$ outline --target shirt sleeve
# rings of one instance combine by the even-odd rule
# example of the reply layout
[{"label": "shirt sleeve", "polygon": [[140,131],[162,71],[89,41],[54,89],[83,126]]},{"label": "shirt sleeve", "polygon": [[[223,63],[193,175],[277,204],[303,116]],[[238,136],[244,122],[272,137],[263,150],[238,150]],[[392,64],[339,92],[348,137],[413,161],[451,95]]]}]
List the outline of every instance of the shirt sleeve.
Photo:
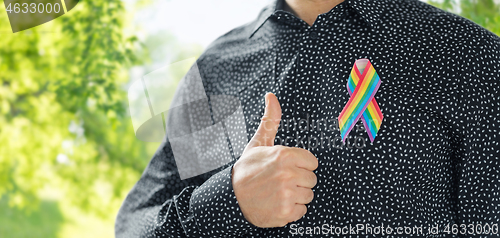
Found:
[{"label": "shirt sleeve", "polygon": [[169,143],[164,142],[154,156],[139,181],[130,192],[119,211],[115,227],[116,238],[135,237],[237,237],[247,232],[247,230],[253,227],[243,216],[233,191],[231,177],[232,164],[224,168],[181,181],[176,169]]},{"label": "shirt sleeve", "polygon": [[478,41],[478,50],[465,60],[465,76],[461,85],[460,102],[461,108],[459,117],[462,122],[462,139],[457,164],[457,178],[458,184],[457,189],[458,223],[468,226],[471,224],[491,227],[491,226],[500,222],[500,101],[500,39],[492,34],[487,37],[483,37],[484,42]]},{"label": "shirt sleeve", "polygon": [[[115,226],[115,234],[117,238],[135,237],[237,237],[244,234],[254,227],[244,217],[240,209],[232,187],[232,166],[236,158],[215,170],[185,179],[181,179],[172,148],[172,140],[167,137],[156,152],[137,184],[133,188],[126,198],[118,214]],[[169,112],[170,123],[176,124],[193,122],[192,114],[199,113],[199,107],[191,108],[187,106]],[[194,88],[190,85],[200,85],[193,83],[187,83],[184,79],[178,87],[172,103],[180,105],[188,101],[188,97],[193,97]],[[184,149],[189,150],[196,146],[188,145]],[[195,162],[198,158],[192,158],[190,162]],[[185,79],[191,77],[186,75]]]}]

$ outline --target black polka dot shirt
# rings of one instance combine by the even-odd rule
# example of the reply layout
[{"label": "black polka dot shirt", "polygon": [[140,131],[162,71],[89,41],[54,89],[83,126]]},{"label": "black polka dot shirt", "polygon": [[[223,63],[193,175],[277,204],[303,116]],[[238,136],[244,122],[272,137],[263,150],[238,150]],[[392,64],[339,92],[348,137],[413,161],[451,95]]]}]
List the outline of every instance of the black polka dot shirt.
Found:
[{"label": "black polka dot shirt", "polygon": [[[264,9],[255,21],[230,31],[212,43],[197,61],[207,95],[231,95],[240,99],[247,126],[248,140],[253,136],[263,114],[265,92],[273,92],[279,99],[283,114],[275,144],[306,148],[318,158],[317,184],[313,189],[315,196],[306,215],[297,221],[280,228],[258,228],[246,221],[240,209],[232,188],[231,171],[234,161],[216,170],[184,180],[180,179],[168,137],[159,148],[141,178],[124,201],[116,221],[116,237],[410,237],[490,237],[500,223],[500,38],[470,21],[415,0],[347,0],[317,18],[312,27],[283,8],[283,0],[278,0]],[[369,59],[380,78],[381,83],[375,97],[384,119],[372,143],[361,121],[357,122],[344,144],[336,120],[350,97],[346,84],[355,61],[363,58]],[[179,89],[175,98],[189,97],[190,91]]]}]

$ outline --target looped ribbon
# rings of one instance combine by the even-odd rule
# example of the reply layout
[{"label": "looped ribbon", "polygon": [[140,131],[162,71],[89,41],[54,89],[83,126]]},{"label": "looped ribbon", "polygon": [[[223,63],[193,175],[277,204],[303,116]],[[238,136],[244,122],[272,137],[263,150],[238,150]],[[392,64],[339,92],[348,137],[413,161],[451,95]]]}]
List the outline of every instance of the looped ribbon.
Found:
[{"label": "looped ribbon", "polygon": [[383,116],[379,107],[374,97],[381,83],[381,80],[371,62],[367,59],[358,59],[354,64],[347,83],[347,88],[350,96],[349,100],[338,117],[342,141],[345,142],[348,135],[355,125],[357,121],[361,118],[371,142],[373,142],[382,123]]}]

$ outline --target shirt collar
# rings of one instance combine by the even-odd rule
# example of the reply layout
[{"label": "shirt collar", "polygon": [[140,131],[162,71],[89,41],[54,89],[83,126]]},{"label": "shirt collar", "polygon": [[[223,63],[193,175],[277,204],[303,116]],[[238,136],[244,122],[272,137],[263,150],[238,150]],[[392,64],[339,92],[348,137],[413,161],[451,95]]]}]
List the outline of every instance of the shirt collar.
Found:
[{"label": "shirt collar", "polygon": [[255,34],[269,18],[271,16],[276,12],[279,10],[283,9],[282,5],[284,0],[274,0],[262,10],[257,19],[254,27],[250,35],[250,38]]},{"label": "shirt collar", "polygon": [[[374,24],[380,20],[380,16],[384,10],[383,3],[379,0],[345,0],[348,6],[355,10],[356,13],[367,23],[373,28]],[[284,0],[274,0],[262,10],[256,21],[256,23],[251,33],[250,38],[254,35],[270,17],[278,11],[283,11]]]}]

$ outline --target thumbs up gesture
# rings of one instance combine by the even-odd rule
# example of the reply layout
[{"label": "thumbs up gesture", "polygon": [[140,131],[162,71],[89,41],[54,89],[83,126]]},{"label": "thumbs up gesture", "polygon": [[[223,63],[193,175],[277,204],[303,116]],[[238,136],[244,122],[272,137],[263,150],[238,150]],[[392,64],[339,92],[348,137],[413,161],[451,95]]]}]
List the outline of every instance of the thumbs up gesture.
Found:
[{"label": "thumbs up gesture", "polygon": [[282,227],[289,223],[297,220],[306,214],[307,210],[305,204],[312,202],[314,195],[312,189],[318,182],[314,171],[318,166],[317,158],[307,150],[300,148],[274,145],[274,141],[281,118],[281,107],[275,95],[269,92],[265,97],[266,106],[264,115],[255,134],[246,147],[240,158],[233,166],[232,177],[233,189],[244,217],[251,223],[259,227]]}]

